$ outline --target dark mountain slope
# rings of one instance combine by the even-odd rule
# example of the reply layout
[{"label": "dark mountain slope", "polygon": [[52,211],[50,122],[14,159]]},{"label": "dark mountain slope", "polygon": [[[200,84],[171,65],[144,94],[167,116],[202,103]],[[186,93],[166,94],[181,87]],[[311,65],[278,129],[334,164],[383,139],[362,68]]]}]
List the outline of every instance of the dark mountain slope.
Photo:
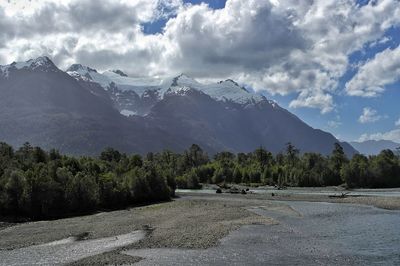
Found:
[{"label": "dark mountain slope", "polygon": [[[75,71],[68,74],[60,70],[45,56],[34,60],[0,67],[0,140],[18,146],[27,141],[45,148],[56,148],[65,153],[74,154],[97,154],[106,147],[110,146],[127,153],[143,153],[168,149],[175,151],[181,151],[196,142],[211,154],[224,150],[235,152],[247,152],[261,146],[275,153],[282,151],[287,142],[291,142],[303,152],[317,152],[328,155],[337,141],[331,134],[311,128],[294,115],[262,96],[248,91],[230,79],[214,84],[204,85],[184,75],[173,78],[170,85],[157,89],[142,89],[141,99],[139,109],[146,110],[147,115],[126,117],[118,113],[126,106],[133,106],[139,104],[134,98],[123,96],[137,93],[127,88],[121,90],[112,82],[106,86]],[[356,152],[349,144],[343,143],[346,154],[352,155]],[[94,70],[90,74],[103,81],[106,77]],[[114,85],[116,93],[109,93]],[[132,82],[131,87],[138,90]],[[117,101],[113,97],[120,97]],[[125,94],[120,93],[126,90]]]},{"label": "dark mountain slope", "polygon": [[[45,148],[57,148],[66,153],[73,154],[98,154],[104,147],[111,146],[126,152],[139,152],[143,153],[149,150],[162,148],[163,143],[158,136],[159,132],[152,130],[146,130],[146,126],[138,121],[131,120],[121,115],[112,107],[111,103],[94,84],[81,84],[70,76],[55,67],[50,61],[46,62],[50,70],[36,69],[29,67],[8,69],[8,76],[0,77],[0,140],[18,146],[27,141]],[[94,93],[97,88],[98,94]]]},{"label": "dark mountain slope", "polygon": [[[332,151],[334,143],[338,141],[330,134],[310,127],[295,116],[284,109],[265,100],[254,104],[243,105],[232,102],[215,101],[209,96],[201,92],[192,89],[181,93],[167,93],[162,101],[155,105],[152,111],[146,119],[155,126],[159,126],[162,130],[181,139],[187,146],[192,142],[199,144],[210,152],[225,150],[236,152],[247,152],[261,146],[275,153],[282,151],[287,142],[291,142],[303,152],[310,151],[328,154]],[[350,155],[356,152],[348,143],[342,143],[346,153]]]}]

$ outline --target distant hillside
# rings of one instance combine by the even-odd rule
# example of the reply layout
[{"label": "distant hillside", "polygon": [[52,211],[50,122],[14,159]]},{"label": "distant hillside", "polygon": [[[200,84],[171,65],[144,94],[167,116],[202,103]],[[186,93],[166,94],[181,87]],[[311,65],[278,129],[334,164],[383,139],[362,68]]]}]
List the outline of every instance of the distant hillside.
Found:
[{"label": "distant hillside", "polygon": [[367,155],[375,155],[379,154],[382,150],[387,149],[394,150],[399,147],[400,147],[400,144],[392,141],[386,140],[378,140],[380,141],[372,140],[367,140],[369,141],[359,142],[350,142],[351,145],[357,150],[361,153]]}]

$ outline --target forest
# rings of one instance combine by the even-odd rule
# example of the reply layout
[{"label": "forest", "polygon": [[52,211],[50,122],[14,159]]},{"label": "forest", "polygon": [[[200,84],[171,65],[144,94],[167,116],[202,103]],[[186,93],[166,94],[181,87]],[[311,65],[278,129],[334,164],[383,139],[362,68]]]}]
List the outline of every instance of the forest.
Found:
[{"label": "forest", "polygon": [[198,189],[205,183],[220,184],[232,183],[249,185],[308,186],[334,186],[343,185],[349,188],[377,188],[400,187],[400,151],[383,150],[378,156],[354,155],[351,159],[347,158],[340,144],[336,143],[332,148],[332,152],[328,157],[315,153],[302,153],[289,142],[282,152],[275,155],[261,147],[250,153],[219,152],[211,158],[199,146],[194,144],[182,153],[175,153],[167,150],[157,153],[149,153],[145,156],[125,154],[108,147],[97,157],[75,157],[61,154],[56,150],[45,151],[39,147],[35,147],[27,143],[16,150],[6,143],[0,143],[0,216],[25,217],[31,219],[57,218],[103,210],[117,209],[135,205],[168,200],[174,196],[176,188],[185,188]]}]

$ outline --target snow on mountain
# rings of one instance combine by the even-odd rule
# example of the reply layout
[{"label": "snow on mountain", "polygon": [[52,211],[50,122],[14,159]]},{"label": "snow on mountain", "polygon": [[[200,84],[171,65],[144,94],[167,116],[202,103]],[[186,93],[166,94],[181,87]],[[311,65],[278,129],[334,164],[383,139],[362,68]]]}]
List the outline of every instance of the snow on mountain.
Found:
[{"label": "snow on mountain", "polygon": [[23,62],[14,62],[8,65],[0,66],[0,75],[4,77],[8,77],[11,71],[16,70],[21,70],[23,69],[35,71],[52,72],[59,71],[59,70],[49,58],[45,56],[43,56],[35,59],[31,59],[27,61]]},{"label": "snow on mountain", "polygon": [[97,72],[98,71],[94,69],[80,64],[73,64],[67,69],[67,73],[78,80],[78,78],[85,79],[95,82],[99,84],[104,88],[106,89],[112,82],[113,81],[106,76]]},{"label": "snow on mountain", "polygon": [[[125,102],[122,107],[120,103],[119,107],[126,109],[129,98],[137,98],[132,93],[137,94],[138,98],[154,97],[157,95],[161,100],[166,92],[184,95],[190,89],[198,90],[208,95],[218,101],[232,101],[241,104],[247,104],[256,103],[267,99],[264,96],[248,91],[230,79],[211,84],[203,84],[186,75],[182,74],[174,78],[144,78],[128,77],[125,73],[120,70],[111,70],[100,73],[95,69],[79,64],[73,64],[68,68],[66,72],[77,80],[94,82],[97,83],[107,91],[111,92],[115,101],[121,101],[120,98]],[[10,71],[25,69],[36,71],[60,71],[47,56],[43,56],[23,62],[14,62],[10,65],[0,66],[0,76],[7,77],[9,76]],[[140,113],[132,107],[128,111]],[[154,98],[151,102],[154,104]],[[277,103],[271,103],[273,106]]]},{"label": "snow on mountain", "polygon": [[263,96],[246,90],[234,81],[229,79],[227,80],[212,84],[203,84],[186,75],[182,74],[174,78],[159,79],[155,78],[135,78],[129,77],[119,70],[106,71],[101,74],[95,70],[81,65],[72,65],[67,71],[71,76],[76,77],[87,78],[94,82],[99,83],[103,88],[108,89],[113,82],[117,88],[123,91],[128,90],[134,91],[140,96],[145,95],[146,92],[150,90],[155,90],[159,91],[160,96],[163,97],[164,93],[174,93],[183,94],[188,91],[188,88],[200,91],[219,101],[231,101],[242,104],[256,103],[267,99]]},{"label": "snow on mountain", "polygon": [[169,95],[173,94],[178,95],[185,95],[193,88],[186,86],[172,86],[163,94],[165,95]]},{"label": "snow on mountain", "polygon": [[[311,151],[326,154],[330,153],[334,143],[338,141],[333,135],[310,127],[293,114],[262,96],[247,90],[231,80],[210,84],[203,84],[185,75],[181,75],[170,79],[144,79],[128,77],[112,71],[101,73],[94,69],[80,65],[73,65],[67,70],[71,77],[60,71],[48,58],[42,57],[36,59],[1,67],[1,74],[7,73],[8,78],[0,78],[0,129],[0,138],[17,146],[27,141],[48,148],[56,148],[72,154],[91,154],[98,153],[107,146],[127,152],[144,153],[166,149],[181,151],[193,143],[197,143],[211,154],[223,150],[229,150],[233,152],[247,152],[261,146],[275,153],[280,152],[287,142],[291,142],[303,152]],[[343,147],[348,155],[354,154],[355,150],[345,142]]]},{"label": "snow on mountain", "polygon": [[230,79],[216,83],[212,84],[202,84],[191,78],[183,74],[173,79],[171,87],[187,87],[198,90],[219,101],[232,101],[236,103],[243,104],[256,103],[267,99],[264,96],[254,93],[248,91],[244,88],[234,81]]},{"label": "snow on mountain", "polygon": [[118,88],[122,90],[132,90],[136,92],[139,96],[142,96],[146,91],[151,90],[158,90],[162,86],[161,81],[156,79],[142,78],[135,78],[126,76],[122,76],[119,74],[112,71],[105,71],[102,75],[104,76],[112,82],[115,83]]},{"label": "snow on mountain", "polygon": [[123,115],[128,117],[131,116],[137,115],[137,114],[136,112],[125,109],[124,109],[119,112]]},{"label": "snow on mountain", "polygon": [[152,89],[152,90],[157,89],[157,87],[161,82],[153,79],[133,78],[129,77],[120,70],[115,70],[107,71],[100,73],[96,70],[92,68],[78,64],[73,64],[67,69],[67,73],[73,77],[77,79],[86,79],[90,81],[95,82],[101,85],[104,89],[108,90],[113,83],[118,89],[123,91],[128,90],[133,91],[141,97],[147,90]]}]

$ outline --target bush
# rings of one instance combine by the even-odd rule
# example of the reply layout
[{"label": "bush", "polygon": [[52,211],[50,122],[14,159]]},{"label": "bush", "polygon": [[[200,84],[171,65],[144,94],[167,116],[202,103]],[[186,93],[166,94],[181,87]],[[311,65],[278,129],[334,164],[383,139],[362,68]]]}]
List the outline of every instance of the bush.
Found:
[{"label": "bush", "polygon": [[184,174],[184,175],[177,178],[176,180],[178,188],[183,189],[199,189],[202,187],[199,182],[199,179],[196,173],[195,169],[191,169],[193,170],[188,173]]}]

